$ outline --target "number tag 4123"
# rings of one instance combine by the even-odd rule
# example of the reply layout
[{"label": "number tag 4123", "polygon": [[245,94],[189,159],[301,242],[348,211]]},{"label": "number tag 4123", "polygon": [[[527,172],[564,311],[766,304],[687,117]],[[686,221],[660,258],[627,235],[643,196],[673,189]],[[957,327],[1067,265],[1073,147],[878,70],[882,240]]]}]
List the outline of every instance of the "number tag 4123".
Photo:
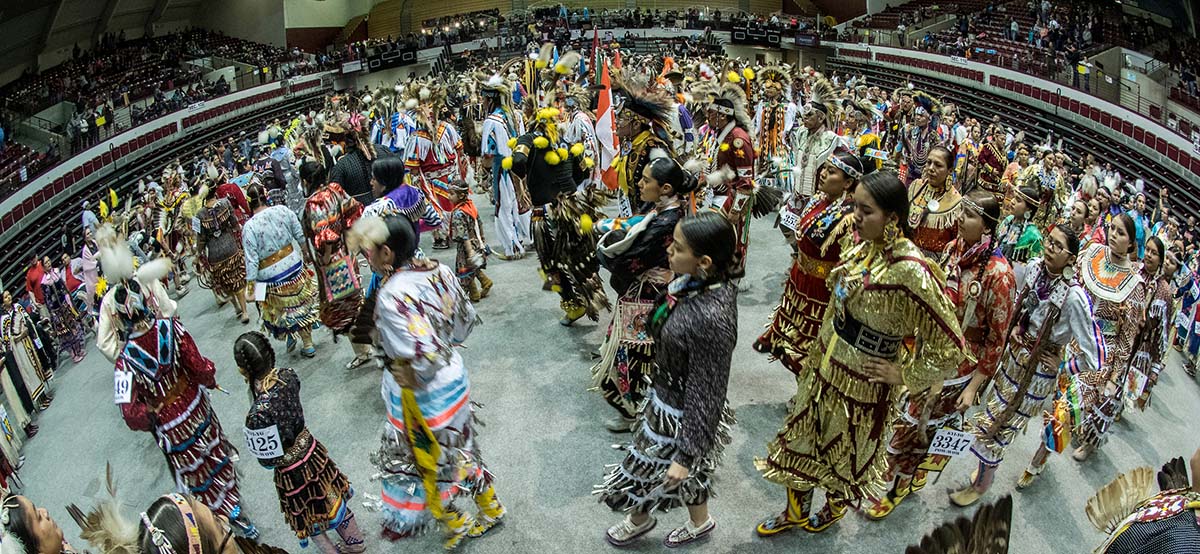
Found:
[{"label": "number tag 4123", "polygon": [[938,430],[931,441],[927,454],[934,455],[943,455],[953,457],[958,457],[963,455],[971,446],[975,439],[974,434],[951,429],[944,428]]},{"label": "number tag 4123", "polygon": [[259,459],[268,459],[282,457],[284,453],[277,425],[271,425],[270,427],[259,429],[244,428],[246,443],[248,448],[253,456]]}]

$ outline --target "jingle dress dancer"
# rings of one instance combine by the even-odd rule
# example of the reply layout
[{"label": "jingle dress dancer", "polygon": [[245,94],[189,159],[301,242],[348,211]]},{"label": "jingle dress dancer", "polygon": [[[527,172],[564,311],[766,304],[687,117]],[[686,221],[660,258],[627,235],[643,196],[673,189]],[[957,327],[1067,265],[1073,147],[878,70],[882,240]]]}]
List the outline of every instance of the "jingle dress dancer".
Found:
[{"label": "jingle dress dancer", "polygon": [[962,212],[962,196],[951,181],[950,174],[953,155],[949,150],[941,146],[936,146],[930,150],[921,178],[910,185],[910,203],[912,207],[909,224],[914,233],[912,240],[931,261],[941,259],[947,245],[958,236],[958,225]]},{"label": "jingle dress dancer", "polygon": [[[305,547],[310,537],[323,554],[357,554],[365,551],[365,543],[349,504],[353,494],[349,481],[330,457],[324,445],[312,435],[306,425],[300,397],[300,379],[293,369],[275,367],[275,353],[266,337],[256,331],[239,336],[234,345],[234,358],[242,375],[248,381],[251,405],[245,421],[247,448],[263,467],[272,470],[283,518]],[[345,545],[336,545],[327,531],[336,531]]]},{"label": "jingle dress dancer", "polygon": [[1133,358],[1133,368],[1143,375],[1145,383],[1139,395],[1136,391],[1131,391],[1131,397],[1140,411],[1150,404],[1151,393],[1164,366],[1173,317],[1174,297],[1177,289],[1171,278],[1175,276],[1180,265],[1174,253],[1165,249],[1162,240],[1157,237],[1147,239],[1146,254],[1143,265],[1143,277],[1147,283],[1153,283],[1154,289],[1147,288],[1150,303],[1147,309],[1146,321],[1142,328],[1142,334],[1137,341],[1139,347]]},{"label": "jingle dress dancer", "polygon": [[[492,486],[493,477],[481,459],[476,444],[476,425],[467,372],[458,349],[479,319],[451,267],[415,257],[417,236],[412,223],[400,214],[381,217],[364,217],[354,226],[348,238],[355,249],[363,251],[383,281],[374,296],[375,347],[386,358],[381,390],[386,408],[386,426],[379,449],[370,457],[382,475],[382,517],[385,537],[394,539],[418,534],[443,523],[447,532],[445,549],[457,548],[466,537],[479,537],[497,524],[505,514]],[[472,496],[479,512],[473,518],[458,509],[453,502],[462,494]]]},{"label": "jingle dress dancer", "polygon": [[810,341],[817,336],[831,295],[826,279],[839,262],[844,243],[849,242],[854,226],[852,192],[863,176],[875,168],[874,163],[867,163],[848,152],[839,152],[830,156],[817,174],[817,193],[810,198],[797,222],[793,223],[797,247],[788,279],[785,283],[780,305],[775,309],[766,331],[756,341],[754,348],[777,359],[795,375],[799,375],[800,365]]},{"label": "jingle dress dancer", "polygon": [[[843,517],[848,506],[880,494],[887,470],[886,429],[894,419],[894,407],[902,385],[915,395],[931,389],[930,394],[940,394],[941,383],[963,362],[965,345],[953,305],[944,292],[944,277],[907,237],[908,199],[904,185],[890,171],[865,176],[854,193],[856,226],[862,242],[847,251],[828,279],[833,293],[821,328],[799,365],[798,390],[782,429],[768,447],[767,457],[754,460],[765,479],[787,487],[786,509],[757,525],[759,536],[771,536],[800,527],[812,533],[823,531]],[[817,514],[808,514],[814,490],[819,486],[826,491],[826,506]],[[920,347],[915,351],[901,347],[913,340]]]},{"label": "jingle dress dancer", "polygon": [[1081,281],[1093,300],[1095,318],[1107,347],[1106,368],[1079,373],[1078,380],[1082,401],[1082,421],[1076,421],[1075,437],[1079,444],[1072,457],[1081,462],[1105,443],[1113,420],[1124,407],[1123,396],[1126,377],[1135,348],[1134,341],[1139,334],[1145,318],[1147,286],[1132,255],[1135,251],[1135,222],[1126,212],[1113,218],[1108,234],[1108,245],[1094,244],[1081,254],[1077,269]]},{"label": "jingle dress dancer", "polygon": [[873,500],[864,513],[871,520],[885,519],[909,494],[921,490],[925,484],[927,471],[941,472],[950,458],[944,455],[926,455],[929,447],[939,429],[961,429],[962,412],[974,404],[978,393],[992,377],[1003,350],[1013,306],[1015,279],[1011,266],[996,250],[993,236],[1001,212],[999,203],[988,191],[978,190],[962,199],[963,207],[957,238],[949,244],[941,265],[947,272],[947,292],[956,309],[956,314],[971,356],[960,364],[957,373],[942,383],[940,396],[931,400],[927,394],[905,394],[901,401],[902,409],[894,424],[888,448],[889,473],[893,478],[892,487],[884,497]]},{"label": "jingle dress dancer", "polygon": [[614,432],[628,432],[645,397],[654,363],[654,340],[645,325],[654,302],[674,277],[669,265],[668,249],[672,243],[675,226],[683,216],[682,200],[696,188],[696,176],[688,174],[673,158],[658,158],[646,165],[637,188],[641,195],[640,200],[656,207],[630,227],[613,229],[601,238],[597,254],[601,265],[610,271],[610,284],[618,294],[617,304],[601,352],[601,361],[592,367],[593,386],[617,412],[616,417],[605,422],[605,427]]},{"label": "jingle dress dancer", "polygon": [[163,452],[179,492],[193,495],[216,513],[228,517],[247,537],[254,538],[259,534],[243,513],[235,468],[229,454],[230,447],[209,398],[208,390],[216,388],[214,363],[200,353],[192,337],[178,320],[157,318],[148,306],[142,291],[153,281],[164,278],[170,269],[169,260],[162,259],[142,265],[135,274],[130,253],[103,247],[102,264],[105,275],[113,280],[113,297],[124,345],[116,359],[114,377],[116,401],[130,430],[150,432]]},{"label": "jingle dress dancer", "polygon": [[651,512],[687,507],[689,521],[669,533],[663,542],[666,547],[682,546],[708,536],[716,526],[708,511],[708,501],[713,494],[713,476],[723,451],[730,444],[734,415],[726,399],[731,362],[737,338],[737,287],[731,281],[739,277],[736,255],[736,236],[729,221],[717,213],[705,212],[681,220],[674,228],[669,267],[679,275],[656,302],[647,325],[655,340],[655,367],[651,377],[653,387],[639,415],[624,460],[610,467],[606,479],[594,491],[610,509],[627,513],[626,518],[606,531],[607,542],[618,547],[629,545],[657,526]]},{"label": "jingle dress dancer", "polygon": [[466,176],[466,158],[463,154],[463,142],[457,129],[451,123],[437,119],[445,106],[445,88],[434,83],[417,81],[409,85],[407,90],[418,89],[414,113],[417,126],[414,132],[409,134],[405,151],[406,164],[415,186],[422,190],[437,210],[443,221],[443,226],[433,230],[434,249],[449,249],[449,215],[455,206],[451,198],[450,184]]},{"label": "jingle dress dancer", "polygon": [[[964,422],[964,430],[976,435],[970,452],[979,460],[970,483],[950,495],[951,502],[959,506],[972,505],[990,488],[997,468],[1004,459],[1005,450],[1043,408],[1055,390],[1061,373],[1067,369],[1062,362],[1067,344],[1075,344],[1078,350],[1072,360],[1075,369],[1094,371],[1103,366],[1106,347],[1093,321],[1091,300],[1070,268],[1074,265],[1079,247],[1079,238],[1071,231],[1059,226],[1047,234],[1045,256],[1030,260],[1025,282],[1019,289],[1013,315],[1005,332],[1007,339],[994,380],[994,385],[982,404],[983,408]],[[1026,470],[1017,487],[1028,486],[1041,471],[1042,463],[1036,463]]]},{"label": "jingle dress dancer", "polygon": [[305,240],[300,222],[292,211],[284,205],[269,206],[265,190],[261,185],[251,185],[246,194],[253,213],[243,228],[243,244],[246,266],[247,292],[251,294],[260,282],[266,289],[261,309],[264,329],[277,339],[286,339],[288,353],[295,349],[298,336],[303,342],[301,355],[311,358],[316,354],[312,341],[311,331],[319,321],[318,287],[314,272],[305,263],[300,246]]},{"label": "jingle dress dancer", "polygon": [[244,256],[242,251],[241,228],[230,200],[219,199],[214,195],[205,198],[205,206],[197,215],[199,222],[199,231],[196,236],[197,261],[203,266],[198,275],[204,285],[209,286],[220,301],[227,299],[233,302],[237,310],[238,319],[244,324],[249,322],[243,290],[246,282]]}]

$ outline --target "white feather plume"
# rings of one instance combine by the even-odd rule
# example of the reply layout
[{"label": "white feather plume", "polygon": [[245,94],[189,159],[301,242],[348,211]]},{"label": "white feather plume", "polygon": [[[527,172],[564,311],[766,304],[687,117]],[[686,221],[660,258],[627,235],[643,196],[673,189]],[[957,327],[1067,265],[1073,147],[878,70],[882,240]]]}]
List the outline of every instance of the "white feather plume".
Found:
[{"label": "white feather plume", "polygon": [[490,77],[486,83],[486,86],[491,87],[496,87],[504,85],[505,81],[499,74],[495,74],[491,77]]},{"label": "white feather plume", "polygon": [[144,284],[149,284],[155,281],[161,280],[167,277],[173,269],[173,265],[169,257],[160,257],[145,263],[138,268],[135,274],[138,281]]},{"label": "white feather plume", "polygon": [[418,100],[414,98],[410,98],[405,101],[405,108],[410,110],[416,108],[419,104]]},{"label": "white feather plume", "polygon": [[347,244],[352,251],[359,251],[366,252],[387,241],[388,235],[387,227],[383,219],[376,216],[364,216],[359,219],[346,234]]},{"label": "white feather plume", "polygon": [[418,95],[419,99],[423,100],[427,100],[432,94],[429,88],[423,87],[419,90]]},{"label": "white feather plume", "polygon": [[690,173],[698,174],[706,168],[706,163],[698,158],[691,158],[683,164],[683,168]]},{"label": "white feather plume", "polygon": [[709,187],[714,187],[730,181],[735,177],[735,172],[727,165],[720,169],[707,175],[706,180]]}]

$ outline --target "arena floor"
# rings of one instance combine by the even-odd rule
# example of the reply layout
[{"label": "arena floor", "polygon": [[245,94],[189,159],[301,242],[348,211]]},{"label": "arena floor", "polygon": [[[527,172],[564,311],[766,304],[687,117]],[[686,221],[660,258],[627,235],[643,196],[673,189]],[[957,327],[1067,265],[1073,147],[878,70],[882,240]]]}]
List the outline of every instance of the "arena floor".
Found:
[{"label": "arena floor", "polygon": [[[541,290],[534,256],[518,262],[493,261],[488,271],[497,284],[491,296],[477,306],[484,322],[467,341],[464,353],[484,427],[480,429],[483,456],[497,477],[496,488],[509,513],[504,524],[482,539],[467,543],[461,551],[475,553],[605,552],[604,529],[620,519],[590,495],[593,487],[622,455],[612,445],[625,439],[606,432],[601,423],[611,412],[599,395],[587,391],[593,357],[603,338],[605,323],[579,322],[572,328],[560,327],[557,295]],[[780,295],[790,252],[769,219],[754,221],[747,290],[740,297],[740,335],[728,395],[738,419],[733,442],[720,469],[711,511],[719,526],[707,542],[690,547],[712,553],[838,552],[859,553],[899,553],[938,523],[971,512],[951,506],[945,492],[966,479],[972,464],[956,459],[941,480],[905,502],[886,522],[870,522],[854,512],[821,536],[807,536],[801,531],[769,540],[755,537],[754,524],[783,507],[784,490],[761,479],[752,464],[781,424],[794,384],[789,372],[750,349]],[[1194,421],[1200,420],[1200,387],[1185,374],[1174,351],[1155,391],[1153,404],[1145,413],[1127,412],[1108,445],[1082,465],[1065,456],[1054,456],[1040,481],[1029,491],[1014,493],[1014,484],[1041,436],[1035,428],[1017,439],[990,495],[1015,493],[1013,552],[1089,552],[1104,539],[1085,519],[1085,499],[1120,472],[1141,465],[1159,466],[1171,456],[1190,456],[1197,446]],[[40,416],[41,434],[25,445],[24,493],[51,512],[75,547],[85,547],[64,508],[69,502],[88,506],[100,493],[105,462],[112,462],[119,491],[131,515],[174,486],[152,437],[126,428],[112,399],[112,367],[94,347],[84,362],[58,373],[55,404]],[[352,356],[348,342],[332,343],[328,331],[317,332],[318,357],[310,359],[280,353],[279,364],[294,367],[301,377],[308,425],[351,480],[358,495],[352,504],[369,539],[368,552],[439,552],[440,539],[432,535],[392,544],[378,538],[378,515],[362,506],[366,494],[379,495],[367,454],[376,448],[384,417],[378,372],[342,369]],[[230,306],[218,309],[210,292],[195,288],[180,304],[182,320],[195,336],[202,352],[218,364],[218,382],[233,394],[214,392],[212,398],[229,438],[239,445],[248,402],[245,385],[232,360],[231,345],[238,334],[255,326],[238,324]],[[238,467],[244,505],[267,543],[295,552],[300,550],[279,512],[271,475],[245,454]],[[659,516],[659,527],[629,550],[640,552],[663,552],[662,538],[687,517],[682,510]],[[495,237],[486,198],[478,198],[486,235]],[[454,251],[432,251],[426,236],[426,252],[451,263]]]}]

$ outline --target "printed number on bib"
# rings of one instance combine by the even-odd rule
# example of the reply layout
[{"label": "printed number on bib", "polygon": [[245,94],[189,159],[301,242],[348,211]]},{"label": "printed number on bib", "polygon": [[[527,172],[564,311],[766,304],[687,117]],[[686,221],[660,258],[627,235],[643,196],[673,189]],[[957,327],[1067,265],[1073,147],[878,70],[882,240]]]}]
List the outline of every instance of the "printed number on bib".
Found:
[{"label": "printed number on bib", "polygon": [[785,208],[781,213],[780,220],[780,225],[790,230],[795,231],[799,220],[799,215],[790,209]]},{"label": "printed number on bib", "polygon": [[133,373],[128,371],[119,370],[115,372],[114,383],[114,398],[116,404],[128,404],[131,400],[133,381]]},{"label": "printed number on bib", "polygon": [[953,457],[958,457],[964,454],[974,442],[975,437],[972,433],[968,433],[951,429],[939,429],[935,434],[928,450],[928,454],[932,454],[943,455]]},{"label": "printed number on bib", "polygon": [[283,456],[284,452],[279,434],[277,425],[273,425],[263,429],[245,429],[245,435],[246,443],[252,455],[259,459],[268,459]]}]

